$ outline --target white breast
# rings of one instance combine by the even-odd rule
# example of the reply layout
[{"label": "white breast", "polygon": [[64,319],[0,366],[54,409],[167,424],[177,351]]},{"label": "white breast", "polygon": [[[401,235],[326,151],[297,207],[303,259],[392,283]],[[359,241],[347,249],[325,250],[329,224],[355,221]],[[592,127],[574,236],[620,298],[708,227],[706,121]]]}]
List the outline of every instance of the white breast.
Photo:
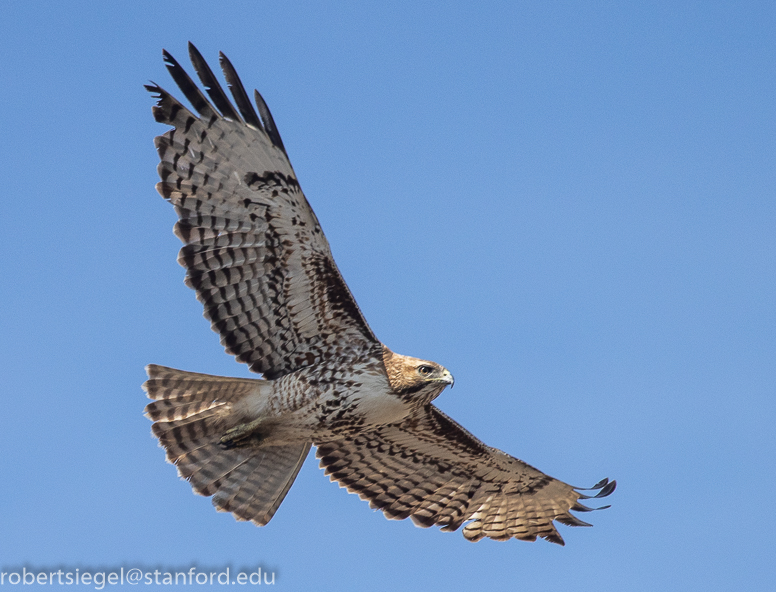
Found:
[{"label": "white breast", "polygon": [[354,415],[364,419],[366,424],[375,426],[398,422],[405,418],[410,413],[410,408],[392,392],[386,374],[375,372],[365,372],[359,375],[360,386],[352,387],[347,394],[347,405]]}]

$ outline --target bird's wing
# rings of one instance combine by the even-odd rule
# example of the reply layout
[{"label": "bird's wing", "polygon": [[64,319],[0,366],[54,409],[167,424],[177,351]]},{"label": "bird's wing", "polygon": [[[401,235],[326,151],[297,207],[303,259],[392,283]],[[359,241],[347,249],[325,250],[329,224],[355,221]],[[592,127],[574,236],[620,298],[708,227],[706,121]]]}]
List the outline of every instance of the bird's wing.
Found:
[{"label": "bird's wing", "polygon": [[370,506],[382,510],[389,519],[411,518],[420,527],[439,525],[446,531],[454,531],[466,523],[462,532],[468,540],[476,541],[484,537],[500,540],[512,538],[534,541],[538,536],[555,543],[564,544],[552,521],[574,526],[589,526],[569,511],[590,511],[578,500],[609,495],[615,489],[615,482],[604,480],[594,485],[597,495],[586,495],[519,460],[484,444],[432,405],[428,405],[411,419],[335,441],[317,443],[321,467],[342,486],[370,502]]},{"label": "bird's wing", "polygon": [[230,61],[220,53],[220,63],[236,106],[232,104],[198,50],[189,43],[190,57],[210,101],[168,52],[163,53],[170,74],[199,116],[195,115],[156,84],[145,87],[159,98],[153,112],[157,121],[174,127],[154,140],[160,157],[158,192],[174,205],[179,218],[174,231],[184,244],[177,260],[187,269],[186,284],[193,288],[227,351],[270,379],[338,354],[371,350],[379,345],[336,266],[327,241],[317,219],[300,188],[269,109],[255,90],[257,115]]}]

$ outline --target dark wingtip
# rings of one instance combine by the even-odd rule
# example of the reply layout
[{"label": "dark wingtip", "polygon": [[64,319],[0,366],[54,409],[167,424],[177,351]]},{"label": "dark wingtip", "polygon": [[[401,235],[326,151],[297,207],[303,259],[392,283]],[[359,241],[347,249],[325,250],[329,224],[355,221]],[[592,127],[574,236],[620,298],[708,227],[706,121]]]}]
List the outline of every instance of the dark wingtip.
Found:
[{"label": "dark wingtip", "polygon": [[264,125],[265,130],[273,144],[285,153],[286,151],[282,140],[270,111],[266,103],[258,90],[254,90],[254,99]]},{"label": "dark wingtip", "polygon": [[605,497],[611,494],[616,488],[617,484],[614,480],[610,482],[608,478],[604,478],[593,486],[589,488],[574,487],[575,490],[582,491],[593,491],[600,490],[596,495],[592,496],[580,494],[580,499],[588,499]]},{"label": "dark wingtip", "polygon": [[556,531],[541,535],[544,540],[561,546],[565,546],[565,542],[561,535]]},{"label": "dark wingtip", "polygon": [[207,100],[183,68],[167,50],[163,50],[163,58],[167,69],[173,79],[200,116],[209,119],[217,116],[213,107]]},{"label": "dark wingtip", "polygon": [[[195,45],[189,40],[188,52],[195,71],[207,94],[207,97],[167,49],[162,49],[164,63],[171,76],[195,110],[206,123],[221,117],[248,124],[264,132],[274,146],[286,154],[284,145],[268,107],[258,91],[253,91],[257,110],[255,110],[232,64],[223,52],[219,52],[219,61],[237,109],[229,99],[204,58]],[[156,95],[159,107],[165,99],[175,100],[155,82],[145,85],[146,90]]]},{"label": "dark wingtip", "polygon": [[165,49],[162,50],[163,59],[165,66],[168,70],[173,76],[174,79],[176,75],[175,72],[178,70],[182,70],[182,68],[175,58]]},{"label": "dark wingtip", "polygon": [[166,102],[168,102],[172,100],[169,94],[161,87],[152,81],[151,83],[143,86],[152,95],[155,100],[155,104],[152,108],[152,112],[155,120],[160,123],[169,124],[168,115],[164,107]]},{"label": "dark wingtip", "polygon": [[[588,495],[577,492],[579,495],[579,499],[597,499],[606,497],[616,490],[617,482],[614,480],[610,482],[607,478],[600,481],[590,488],[574,488],[586,491],[599,491],[594,495]],[[610,505],[594,508],[593,509],[578,502],[571,509],[575,511],[587,512],[606,509],[612,507]]]},{"label": "dark wingtip", "polygon": [[581,502],[577,502],[572,506],[571,510],[579,512],[591,512],[596,510],[596,508],[591,508],[580,503]]},{"label": "dark wingtip", "polygon": [[227,82],[227,85],[242,116],[244,121],[248,124],[258,129],[263,130],[264,128],[250,101],[242,83],[233,65],[223,52],[219,52],[219,63]]},{"label": "dark wingtip", "polygon": [[616,490],[617,483],[615,479],[604,486],[598,494],[593,497],[597,498],[601,498],[605,497],[609,495]]},{"label": "dark wingtip", "polygon": [[193,62],[193,56],[197,56],[198,58],[203,60],[201,52],[198,49],[191,41],[188,41],[187,46],[187,50],[189,54],[190,60],[191,58]]},{"label": "dark wingtip", "polygon": [[591,527],[592,524],[583,521],[569,512],[568,512],[563,515],[556,518],[557,521],[568,526],[577,527]]},{"label": "dark wingtip", "polygon": [[193,43],[188,43],[189,56],[197,74],[207,93],[222,116],[239,122],[243,120],[232,105],[206,61]]}]

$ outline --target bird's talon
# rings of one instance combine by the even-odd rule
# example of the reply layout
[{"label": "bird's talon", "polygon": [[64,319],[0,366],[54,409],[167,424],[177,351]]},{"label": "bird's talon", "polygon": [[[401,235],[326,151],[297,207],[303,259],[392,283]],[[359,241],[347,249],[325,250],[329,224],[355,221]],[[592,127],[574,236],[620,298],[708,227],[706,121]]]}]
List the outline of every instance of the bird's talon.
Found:
[{"label": "bird's talon", "polygon": [[228,429],[220,439],[220,444],[227,448],[231,448],[245,444],[248,439],[254,434],[256,428],[261,423],[260,420],[255,420],[251,422],[240,424],[232,428]]}]

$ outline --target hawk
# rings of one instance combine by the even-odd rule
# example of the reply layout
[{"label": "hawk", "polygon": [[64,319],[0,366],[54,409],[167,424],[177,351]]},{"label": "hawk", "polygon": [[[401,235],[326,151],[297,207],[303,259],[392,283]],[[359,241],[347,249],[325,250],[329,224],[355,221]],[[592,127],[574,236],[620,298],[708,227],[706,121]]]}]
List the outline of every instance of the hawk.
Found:
[{"label": "hawk", "polygon": [[393,519],[411,518],[418,526],[453,531],[463,526],[463,536],[472,542],[482,538],[563,541],[552,522],[589,527],[570,511],[590,511],[579,500],[610,495],[616,484],[604,478],[585,494],[513,457],[484,444],[431,403],[454,379],[449,371],[437,363],[394,353],[377,339],[340,274],[318,220],[302,192],[269,109],[260,94],[254,90],[255,111],[231,63],[221,52],[219,61],[234,102],[230,100],[198,50],[189,43],[189,55],[208,98],[167,51],[162,52],[167,69],[197,115],[156,84],[145,86],[158,99],[152,113],[157,121],[173,128],[154,140],[160,158],[158,192],[173,205],[179,218],[173,230],[183,243],[177,260],[186,270],[185,283],[194,290],[227,352],[263,377],[254,379],[220,377],[149,365],[144,389],[152,402],[145,407],[155,435],[180,474],[199,495],[210,496],[216,509],[262,526],[269,522],[285,497],[313,444],[325,474]]}]

